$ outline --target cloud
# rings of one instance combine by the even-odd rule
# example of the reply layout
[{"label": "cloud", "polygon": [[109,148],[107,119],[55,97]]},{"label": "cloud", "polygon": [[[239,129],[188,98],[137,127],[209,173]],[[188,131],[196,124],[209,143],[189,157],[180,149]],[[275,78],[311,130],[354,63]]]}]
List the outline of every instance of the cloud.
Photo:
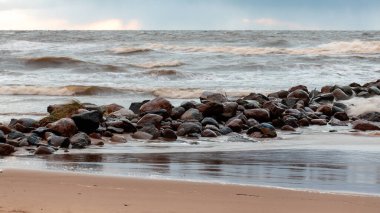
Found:
[{"label": "cloud", "polygon": [[89,30],[137,30],[141,29],[142,25],[141,24],[138,20],[134,19],[135,20],[130,20],[129,22],[125,23],[120,19],[110,19],[106,20],[103,20],[83,25],[77,25],[69,26],[70,29]]},{"label": "cloud", "polygon": [[244,18],[243,20],[242,18],[242,23],[246,25],[253,26],[257,26],[272,29],[278,29],[297,30],[304,30],[308,28],[301,25],[301,24],[285,21],[275,19],[271,18],[264,18],[252,19]]},{"label": "cloud", "polygon": [[80,24],[71,23],[65,19],[56,18],[52,18],[40,17],[34,13],[38,13],[38,11],[23,9],[13,9],[11,10],[0,11],[0,30],[138,30],[142,28],[142,25],[140,21],[136,19],[132,19],[126,22],[121,19],[111,18],[88,23]]}]

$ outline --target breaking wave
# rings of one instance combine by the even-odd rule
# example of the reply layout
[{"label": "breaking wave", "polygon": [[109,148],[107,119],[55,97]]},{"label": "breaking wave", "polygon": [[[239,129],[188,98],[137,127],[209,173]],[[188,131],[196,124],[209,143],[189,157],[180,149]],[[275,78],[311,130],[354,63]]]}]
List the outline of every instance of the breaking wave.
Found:
[{"label": "breaking wave", "polygon": [[0,86],[0,95],[36,95],[57,96],[76,96],[95,95],[113,93],[121,93],[118,89],[108,87],[88,86],[81,86],[69,85],[71,86],[55,87],[33,86]]},{"label": "breaking wave", "polygon": [[63,57],[47,56],[45,57],[30,58],[25,60],[25,64],[29,67],[36,68],[73,68],[73,67],[81,69],[97,70],[116,71],[122,70],[119,66],[100,64],[89,62],[84,61],[69,57]]},{"label": "breaking wave", "polygon": [[186,64],[182,62],[177,60],[173,60],[175,61],[158,62],[152,62],[141,64],[132,64],[131,66],[142,68],[153,69],[153,68],[168,67],[178,67]]},{"label": "breaking wave", "polygon": [[156,49],[160,49],[170,51],[193,52],[220,53],[232,54],[241,55],[254,55],[277,54],[281,54],[302,55],[306,54],[313,55],[328,55],[351,54],[380,54],[380,41],[367,41],[356,40],[352,41],[342,41],[332,42],[324,44],[319,45],[315,47],[303,48],[289,48],[267,47],[226,46],[184,46],[174,45],[152,44],[149,48]]},{"label": "breaking wave", "polygon": [[375,97],[365,98],[360,98],[358,97],[342,102],[349,106],[348,114],[351,116],[357,116],[364,113],[373,112],[380,112],[380,97],[376,96]]},{"label": "breaking wave", "polygon": [[111,50],[113,53],[123,55],[133,54],[142,53],[153,51],[152,49],[146,48],[141,48],[127,47],[124,47],[120,48],[116,48]]},{"label": "breaking wave", "polygon": [[177,77],[183,77],[184,75],[184,74],[178,71],[171,69],[156,69],[154,70],[150,70],[142,73],[145,75],[148,75],[154,77],[166,76],[168,77],[172,76]]},{"label": "breaking wave", "polygon": [[[95,86],[90,86],[70,85],[68,86],[56,87],[34,86],[0,86],[0,95],[32,95],[55,96],[84,96],[107,95],[121,94],[136,93],[141,93],[151,95],[157,97],[161,97],[173,99],[194,99],[199,98],[204,91],[203,89],[195,88],[140,88],[136,87],[130,88],[118,88]],[[242,97],[247,95],[252,91],[213,91],[215,92],[219,92],[228,96],[229,97]]]}]

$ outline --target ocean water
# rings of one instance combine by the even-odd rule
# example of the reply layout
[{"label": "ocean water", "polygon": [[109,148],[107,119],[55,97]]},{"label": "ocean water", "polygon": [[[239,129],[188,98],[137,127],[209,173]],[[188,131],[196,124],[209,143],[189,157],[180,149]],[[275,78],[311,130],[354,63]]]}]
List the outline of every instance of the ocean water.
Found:
[{"label": "ocean water", "polygon": [[46,106],[55,103],[61,103],[74,98],[81,101],[99,104],[119,103],[128,107],[131,102],[162,96],[170,99],[175,103],[179,103],[184,99],[197,99],[202,91],[220,91],[230,96],[237,96],[257,92],[265,93],[288,88],[293,85],[303,84],[312,89],[331,84],[348,84],[354,81],[360,83],[380,78],[380,32],[370,31],[352,31],[348,32],[326,31],[79,31],[0,31],[0,38],[0,120],[5,121],[13,117],[37,117],[46,112]]}]

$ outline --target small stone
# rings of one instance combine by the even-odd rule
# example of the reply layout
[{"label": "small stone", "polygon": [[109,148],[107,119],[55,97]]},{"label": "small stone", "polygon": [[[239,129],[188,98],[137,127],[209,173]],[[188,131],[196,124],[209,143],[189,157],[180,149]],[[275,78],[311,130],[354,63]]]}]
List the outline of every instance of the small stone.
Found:
[{"label": "small stone", "polygon": [[209,129],[206,129],[202,131],[201,136],[204,137],[217,137],[217,134],[213,131]]},{"label": "small stone", "polygon": [[47,146],[40,146],[35,150],[34,154],[37,155],[47,155],[52,154],[56,151],[52,148]]},{"label": "small stone", "polygon": [[113,135],[110,140],[113,142],[120,143],[127,143],[126,137],[125,139],[123,136],[117,135]]},{"label": "small stone", "polygon": [[282,127],[281,130],[284,131],[296,131],[294,127],[293,129],[293,127],[289,125],[286,125]]}]

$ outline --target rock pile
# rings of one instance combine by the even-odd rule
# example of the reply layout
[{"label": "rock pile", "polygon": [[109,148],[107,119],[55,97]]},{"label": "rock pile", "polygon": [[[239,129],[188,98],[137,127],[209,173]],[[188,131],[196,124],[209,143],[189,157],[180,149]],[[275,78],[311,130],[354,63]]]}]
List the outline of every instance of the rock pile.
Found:
[{"label": "rock pile", "polygon": [[[26,146],[36,146],[34,154],[50,154],[59,149],[82,149],[93,144],[92,140],[100,140],[107,139],[112,142],[120,143],[128,140],[121,134],[128,135],[133,139],[173,141],[180,137],[196,138],[203,137],[216,137],[234,132],[257,138],[272,138],[277,136],[276,129],[280,129],[284,131],[294,131],[298,128],[311,125],[323,125],[346,126],[352,123],[353,128],[359,130],[380,130],[380,112],[369,112],[356,117],[350,117],[347,113],[347,106],[339,101],[357,97],[365,98],[380,95],[380,80],[362,85],[355,83],[346,86],[324,86],[320,91],[314,90],[310,91],[306,86],[300,85],[291,88],[266,95],[258,93],[252,93],[247,96],[231,100],[221,93],[205,92],[200,96],[200,102],[186,101],[179,106],[174,107],[169,101],[161,97],[141,102],[132,103],[128,109],[116,104],[101,106],[91,104],[74,102],[69,104],[53,105],[48,107],[49,116],[38,121],[26,118],[22,119],[12,119],[8,126],[0,124],[0,155],[10,155],[15,151],[15,147]],[[101,140],[95,144],[104,144]]]}]

